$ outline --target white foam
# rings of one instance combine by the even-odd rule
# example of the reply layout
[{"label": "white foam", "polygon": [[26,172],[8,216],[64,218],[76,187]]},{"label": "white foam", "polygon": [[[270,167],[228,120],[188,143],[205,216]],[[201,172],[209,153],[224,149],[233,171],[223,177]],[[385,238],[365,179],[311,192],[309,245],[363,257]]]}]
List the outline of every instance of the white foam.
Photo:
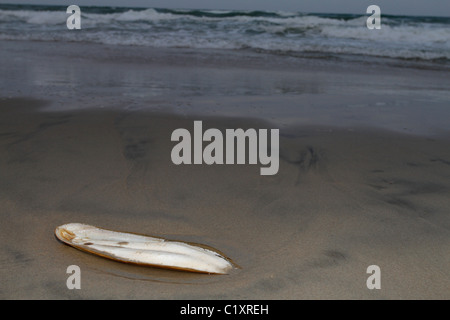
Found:
[{"label": "white foam", "polygon": [[19,10],[15,11],[5,10],[0,10],[0,21],[13,21],[18,20],[23,21],[29,24],[48,25],[63,24],[66,22],[67,16],[66,12],[43,11],[33,11]]},{"label": "white foam", "polygon": [[0,21],[4,27],[0,32],[0,39],[17,40],[71,41],[88,41],[108,44],[198,48],[231,49],[249,48],[280,52],[292,52],[297,53],[308,52],[341,53],[398,58],[411,58],[432,59],[443,58],[450,59],[450,29],[447,23],[438,23],[418,22],[413,19],[405,20],[393,18],[382,18],[382,28],[378,30],[370,30],[365,27],[367,17],[363,16],[350,19],[339,19],[328,17],[281,12],[269,16],[261,15],[253,16],[249,13],[220,17],[233,12],[220,10],[208,11],[213,17],[197,15],[188,10],[180,10],[169,12],[160,12],[154,9],[138,10],[129,10],[123,12],[107,13],[98,13],[82,12],[82,32],[61,32],[68,15],[64,12],[50,11],[0,10]]}]

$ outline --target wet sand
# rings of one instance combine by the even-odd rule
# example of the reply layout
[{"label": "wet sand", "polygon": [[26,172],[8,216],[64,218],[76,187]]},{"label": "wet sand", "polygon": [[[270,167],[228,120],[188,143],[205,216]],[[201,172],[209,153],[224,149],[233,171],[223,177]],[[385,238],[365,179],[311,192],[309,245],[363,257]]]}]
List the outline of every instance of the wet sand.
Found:
[{"label": "wet sand", "polygon": [[[274,176],[259,176],[259,165],[173,165],[170,159],[171,147],[170,134],[176,128],[192,128],[194,118],[183,117],[146,111],[92,110],[65,112],[40,112],[35,108],[46,103],[25,99],[3,99],[1,103],[0,162],[0,201],[2,210],[1,285],[0,296],[4,299],[72,299],[335,299],[449,299],[450,199],[450,140],[362,129],[334,129],[319,127],[293,127],[280,132],[280,172]],[[220,249],[242,267],[224,276],[201,275],[121,264],[81,252],[58,242],[53,235],[54,227],[69,222],[82,222],[110,229],[148,234],[178,240],[202,243]],[[271,126],[258,120],[227,118],[203,118],[204,125],[221,129],[233,127],[254,128]],[[382,273],[382,290],[368,290],[366,268],[373,264],[380,266]],[[81,290],[68,290],[66,268],[73,264],[78,265],[82,271]]]},{"label": "wet sand", "polygon": [[[93,45],[2,41],[0,72],[9,76],[0,79],[0,202],[2,220],[0,227],[0,299],[450,299],[450,137],[448,130],[448,74],[438,68],[415,68],[377,64],[348,65],[326,60],[306,60],[252,53],[185,52]],[[241,267],[227,275],[203,275],[122,264],[76,250],[57,241],[54,235],[55,227],[70,222],[81,222],[108,229],[146,234],[176,240],[201,243],[219,249]],[[260,176],[260,165],[174,165],[171,160],[171,133],[178,128],[192,129],[194,120],[202,120],[205,128],[280,128],[280,170],[275,176]],[[81,290],[68,290],[66,268],[77,264],[81,270]],[[369,290],[366,285],[369,265],[378,265],[381,270],[381,290]]]}]

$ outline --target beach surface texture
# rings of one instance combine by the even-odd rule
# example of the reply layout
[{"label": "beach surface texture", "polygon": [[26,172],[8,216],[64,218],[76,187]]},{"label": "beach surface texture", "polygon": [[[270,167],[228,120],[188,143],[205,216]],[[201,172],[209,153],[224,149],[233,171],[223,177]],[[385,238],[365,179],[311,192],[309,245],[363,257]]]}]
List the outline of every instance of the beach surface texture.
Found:
[{"label": "beach surface texture", "polygon": [[[2,222],[0,226],[0,299],[450,299],[450,96],[449,57],[441,56],[442,41],[424,51],[414,50],[414,44],[403,44],[403,58],[398,48],[383,44],[384,57],[365,52],[359,42],[351,52],[336,52],[344,37],[344,30],[329,44],[314,54],[289,47],[281,38],[278,51],[260,47],[280,35],[270,31],[265,42],[249,31],[248,47],[219,47],[220,34],[179,45],[160,41],[182,39],[176,28],[168,35],[156,34],[154,38],[114,38],[111,29],[105,38],[97,37],[101,24],[87,21],[77,35],[54,31],[59,27],[49,20],[45,26],[35,24],[26,39],[18,24],[11,15],[0,35],[0,204]],[[74,222],[186,242],[199,243],[221,250],[239,266],[225,275],[210,275],[123,264],[62,245],[54,236],[55,227]],[[170,139],[175,129],[193,130],[194,121],[202,121],[204,129],[279,129],[279,171],[273,175],[260,175],[260,164],[174,164],[170,155],[176,143]],[[81,290],[67,289],[67,267],[75,265],[81,269]],[[368,289],[369,266],[378,266],[381,273],[381,289]],[[174,12],[156,12],[155,28]],[[126,24],[124,13],[116,12],[115,20]],[[230,35],[229,42],[237,46],[242,39]],[[242,28],[244,18],[229,21]],[[185,16],[185,22],[173,19],[172,23],[194,23]],[[306,42],[312,49],[315,39],[307,37]],[[44,27],[54,32],[53,38],[43,31]],[[140,43],[125,42],[139,39]]]}]

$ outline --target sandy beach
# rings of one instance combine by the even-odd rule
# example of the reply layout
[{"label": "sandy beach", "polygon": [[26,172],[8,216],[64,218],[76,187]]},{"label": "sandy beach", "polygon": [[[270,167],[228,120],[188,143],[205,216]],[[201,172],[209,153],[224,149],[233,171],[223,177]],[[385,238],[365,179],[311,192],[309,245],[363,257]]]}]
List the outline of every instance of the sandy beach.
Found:
[{"label": "sandy beach", "polygon": [[[448,132],[448,71],[425,66],[418,68],[377,64],[346,64],[322,60],[294,59],[254,53],[218,56],[214,51],[200,53],[100,45],[2,41],[0,68],[2,75],[0,92],[0,207],[2,212],[0,258],[0,299],[450,299],[450,136]],[[227,275],[205,275],[122,264],[76,250],[57,241],[54,235],[55,227],[70,222],[82,222],[100,227],[204,244],[221,250],[240,267]],[[280,128],[280,169],[275,176],[260,176],[259,165],[173,165],[170,156],[172,148],[171,134],[177,127],[192,130],[193,120],[202,120],[205,127],[223,130],[230,128]],[[78,265],[81,270],[81,290],[69,290],[66,285],[68,265]],[[381,270],[381,290],[369,290],[366,285],[369,265],[378,265]]]}]

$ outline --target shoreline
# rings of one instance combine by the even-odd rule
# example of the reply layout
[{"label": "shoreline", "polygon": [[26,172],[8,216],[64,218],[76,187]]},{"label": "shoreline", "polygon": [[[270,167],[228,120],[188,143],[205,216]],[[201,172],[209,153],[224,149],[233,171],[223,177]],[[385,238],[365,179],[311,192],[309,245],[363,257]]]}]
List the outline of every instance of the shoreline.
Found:
[{"label": "shoreline", "polygon": [[327,60],[301,59],[257,53],[225,51],[219,54],[215,51],[201,50],[163,49],[70,43],[51,43],[2,41],[0,72],[10,75],[9,80],[3,79],[1,97],[21,97],[26,96],[52,102],[44,108],[49,111],[71,111],[79,109],[117,109],[133,111],[149,109],[158,112],[171,112],[183,116],[200,116],[247,118],[257,117],[274,123],[282,129],[292,125],[354,128],[361,127],[374,127],[414,134],[447,134],[450,114],[447,107],[450,96],[447,89],[450,85],[446,71],[408,68],[393,68],[389,65],[350,63]]}]

